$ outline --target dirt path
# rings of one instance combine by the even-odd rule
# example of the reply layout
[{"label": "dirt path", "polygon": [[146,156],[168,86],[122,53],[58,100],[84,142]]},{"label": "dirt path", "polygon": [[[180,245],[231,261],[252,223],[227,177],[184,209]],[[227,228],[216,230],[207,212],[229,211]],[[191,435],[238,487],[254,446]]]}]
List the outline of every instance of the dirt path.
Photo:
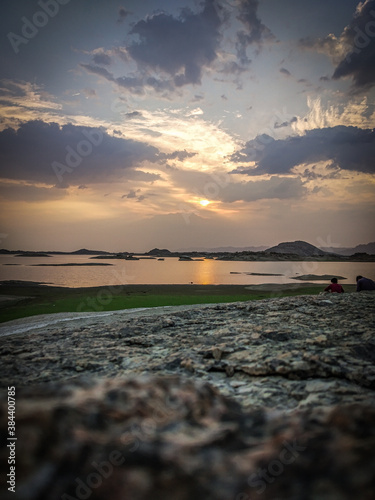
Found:
[{"label": "dirt path", "polygon": [[71,313],[60,313],[34,316],[10,321],[0,326],[0,338],[11,335],[21,334],[29,332],[37,331],[54,326],[65,324],[69,322],[71,326],[78,328],[95,323],[96,324],[109,325],[114,322],[118,322],[122,319],[143,316],[159,315],[192,309],[198,309],[218,305],[216,304],[197,304],[193,305],[169,306],[142,308],[134,308],[114,311]]}]

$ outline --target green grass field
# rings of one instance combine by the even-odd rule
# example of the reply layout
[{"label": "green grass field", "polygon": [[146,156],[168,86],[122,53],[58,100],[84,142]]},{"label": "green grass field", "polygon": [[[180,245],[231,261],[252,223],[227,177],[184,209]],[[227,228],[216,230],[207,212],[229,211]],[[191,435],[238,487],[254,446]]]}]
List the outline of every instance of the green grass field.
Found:
[{"label": "green grass field", "polygon": [[[323,285],[311,284],[305,285],[301,284],[263,287],[247,287],[240,285],[132,285],[108,287],[78,288],[68,288],[41,286],[33,284],[0,285],[0,322],[37,315],[66,312],[93,312],[117,310],[135,308],[213,303],[224,303],[241,301],[256,300],[267,298],[309,294],[317,294],[323,289]],[[354,284],[344,287],[350,292]],[[1,300],[2,297],[8,297],[8,300]]]}]

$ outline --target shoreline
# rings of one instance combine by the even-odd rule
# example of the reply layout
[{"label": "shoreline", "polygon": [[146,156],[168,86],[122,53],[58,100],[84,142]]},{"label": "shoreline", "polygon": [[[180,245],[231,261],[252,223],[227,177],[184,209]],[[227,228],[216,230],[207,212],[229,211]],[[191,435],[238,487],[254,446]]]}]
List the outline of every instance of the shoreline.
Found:
[{"label": "shoreline", "polygon": [[[75,314],[98,313],[110,311],[135,310],[148,308],[202,305],[221,303],[230,303],[278,297],[298,295],[316,295],[323,290],[325,285],[314,283],[299,283],[277,284],[273,283],[253,285],[169,285],[122,285],[74,288],[51,286],[44,283],[34,282],[13,281],[0,283],[0,322],[5,323],[22,318],[28,318],[48,314]],[[345,291],[354,291],[355,285],[346,285]]]}]

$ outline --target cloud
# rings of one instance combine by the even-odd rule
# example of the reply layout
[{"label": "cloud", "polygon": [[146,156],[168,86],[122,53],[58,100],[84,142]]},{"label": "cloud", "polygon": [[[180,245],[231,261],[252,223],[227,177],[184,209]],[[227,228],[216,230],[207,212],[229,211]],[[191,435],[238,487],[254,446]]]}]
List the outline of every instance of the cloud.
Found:
[{"label": "cloud", "polygon": [[237,57],[242,65],[246,65],[252,62],[248,58],[246,52],[247,47],[253,43],[260,45],[265,39],[273,39],[274,37],[271,31],[262,23],[257,14],[259,2],[258,0],[237,0],[238,8],[238,12],[237,19],[242,23],[246,30],[241,30],[237,32],[236,48],[237,52]]},{"label": "cloud", "polygon": [[106,69],[96,65],[88,64],[83,64],[83,63],[79,65],[87,71],[87,72],[101,76],[105,78],[110,81],[115,81],[115,79],[112,73],[111,73]]},{"label": "cloud", "polygon": [[141,69],[155,70],[171,77],[175,85],[179,87],[188,84],[200,84],[203,69],[211,65],[216,60],[222,36],[220,30],[222,19],[219,14],[219,5],[213,0],[205,0],[202,12],[194,13],[188,9],[184,9],[178,18],[163,12],[152,15],[136,23],[131,30],[130,35],[138,35],[139,40],[132,43],[127,47],[128,53]]},{"label": "cloud", "polygon": [[279,70],[280,72],[281,73],[287,76],[287,77],[291,76],[291,74],[286,68],[282,68]]},{"label": "cloud", "polygon": [[165,154],[167,153],[159,153],[159,157],[161,161],[168,160],[172,160],[176,159],[181,162],[188,158],[194,157],[198,154],[194,152],[188,152],[185,150],[182,151],[175,151],[171,153]]},{"label": "cloud", "polygon": [[286,177],[272,176],[270,179],[266,180],[243,182],[245,183],[232,183],[225,187],[219,195],[221,201],[231,203],[237,201],[251,202],[263,199],[287,199],[300,198],[307,193],[302,181],[299,177]]},{"label": "cloud", "polygon": [[366,0],[359,3],[352,19],[348,26],[346,26],[339,37],[332,34],[327,35],[325,38],[315,39],[304,39],[300,41],[300,46],[311,49],[324,53],[330,57],[336,66],[332,78],[336,80],[347,77],[351,77],[353,81],[353,91],[364,91],[375,85],[375,0]]},{"label": "cloud", "polygon": [[130,119],[135,118],[140,118],[142,117],[142,113],[138,111],[132,111],[134,112],[129,112],[124,115],[125,117]]},{"label": "cloud", "polygon": [[[143,142],[110,136],[103,129],[78,126],[70,124],[61,127],[55,123],[47,123],[40,121],[32,121],[23,124],[16,130],[8,128],[0,132],[0,178],[37,182],[64,187],[68,185],[86,185],[102,182],[114,182],[127,175],[142,178],[148,181],[156,180],[155,174],[148,174],[134,169],[145,161],[158,163],[158,149]],[[56,173],[60,171],[60,178]]]},{"label": "cloud", "polygon": [[281,122],[275,122],[274,127],[276,129],[287,127],[294,123],[298,121],[297,117],[294,117],[289,120],[291,121],[286,121],[279,123]]},{"label": "cloud", "polygon": [[134,191],[136,190],[130,190],[128,193],[128,194],[122,196],[122,199],[127,198],[125,199],[130,199],[137,198],[137,192],[141,191],[140,190],[139,188],[138,190]]},{"label": "cloud", "polygon": [[25,202],[32,203],[44,201],[54,201],[63,199],[66,195],[66,190],[60,189],[53,187],[44,187],[25,184],[22,183],[18,184],[6,182],[0,182],[0,197],[4,200],[9,200],[19,202],[23,201]]},{"label": "cloud", "polygon": [[252,168],[242,167],[232,172],[251,175],[270,174],[287,174],[295,167],[299,165],[324,161],[330,161],[333,165],[345,170],[367,173],[375,173],[375,167],[373,159],[375,155],[375,130],[353,127],[337,126],[330,128],[318,129],[306,131],[305,135],[297,137],[289,137],[283,140],[276,140],[268,136],[261,136],[252,141],[247,142],[243,149],[232,155],[231,160],[235,162],[255,162],[256,166]]},{"label": "cloud", "polygon": [[318,128],[331,128],[340,125],[357,127],[364,129],[375,128],[375,117],[374,106],[368,102],[367,97],[355,98],[342,105],[336,105],[323,106],[321,100],[307,97],[307,105],[309,109],[308,113],[304,116],[295,118],[291,124],[292,130],[299,135],[303,135],[305,131]]},{"label": "cloud", "polygon": [[375,0],[367,0],[358,6],[354,19],[344,31],[342,36],[346,39],[350,49],[345,58],[338,64],[332,77],[334,80],[349,76],[353,78],[353,83],[355,88],[364,90],[375,85]]},{"label": "cloud", "polygon": [[126,179],[129,180],[134,180],[142,182],[148,182],[152,183],[158,180],[162,179],[161,175],[155,173],[145,172],[140,170],[136,170],[132,169],[132,170],[127,171]]},{"label": "cloud", "polygon": [[150,76],[137,75],[135,76],[127,76],[115,77],[113,73],[109,72],[107,69],[97,65],[80,63],[80,66],[88,72],[102,77],[111,82],[115,83],[120,87],[139,95],[144,95],[146,87],[151,88],[157,92],[160,93],[173,90],[173,83],[169,80],[163,80]]},{"label": "cloud", "polygon": [[[251,62],[246,55],[247,46],[257,43],[258,49],[264,40],[274,38],[271,32],[260,20],[257,14],[258,0],[236,0],[235,10],[237,21],[245,28],[237,31],[235,44],[238,62],[225,60],[227,55],[221,47],[223,39],[223,28],[229,26],[229,10],[223,7],[219,0],[204,0],[201,4],[201,10],[195,13],[189,8],[182,9],[178,17],[163,11],[158,11],[133,24],[127,38],[129,42],[125,45],[114,48],[110,51],[97,50],[93,57],[93,64],[80,64],[86,71],[100,76],[135,94],[144,95],[147,89],[151,89],[166,96],[186,85],[200,85],[204,71],[214,67],[220,72],[239,75],[246,70],[245,66]],[[111,56],[119,56],[124,62],[136,64],[137,70],[119,77],[103,69],[100,65],[110,65]],[[223,67],[219,70],[216,63],[224,63]]]},{"label": "cloud", "polygon": [[93,61],[97,64],[106,65],[110,65],[112,61],[110,56],[107,54],[103,52],[98,52],[93,55]]},{"label": "cloud", "polygon": [[266,199],[280,199],[299,198],[306,193],[306,189],[299,177],[283,177],[273,176],[269,179],[261,180],[254,180],[246,182],[236,182],[234,176],[228,173],[218,172],[206,173],[194,170],[188,170],[177,169],[169,171],[170,178],[175,186],[179,186],[198,198],[206,198],[212,201],[221,201],[225,203],[232,203],[238,201],[252,202],[257,200]]},{"label": "cloud", "polygon": [[132,13],[123,7],[121,7],[119,8],[118,17],[117,23],[123,23],[126,18]]}]

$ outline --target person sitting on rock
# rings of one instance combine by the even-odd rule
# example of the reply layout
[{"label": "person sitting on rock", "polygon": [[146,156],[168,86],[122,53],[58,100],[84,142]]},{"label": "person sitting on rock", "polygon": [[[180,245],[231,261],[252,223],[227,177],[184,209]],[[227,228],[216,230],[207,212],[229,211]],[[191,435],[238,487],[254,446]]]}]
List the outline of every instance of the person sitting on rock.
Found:
[{"label": "person sitting on rock", "polygon": [[356,291],[358,292],[364,290],[366,291],[371,290],[375,290],[375,283],[373,280],[364,277],[360,275],[356,277],[357,287]]},{"label": "person sitting on rock", "polygon": [[327,286],[324,290],[326,292],[344,293],[344,289],[343,288],[337,281],[338,281],[337,278],[332,278],[331,280],[331,284]]}]

